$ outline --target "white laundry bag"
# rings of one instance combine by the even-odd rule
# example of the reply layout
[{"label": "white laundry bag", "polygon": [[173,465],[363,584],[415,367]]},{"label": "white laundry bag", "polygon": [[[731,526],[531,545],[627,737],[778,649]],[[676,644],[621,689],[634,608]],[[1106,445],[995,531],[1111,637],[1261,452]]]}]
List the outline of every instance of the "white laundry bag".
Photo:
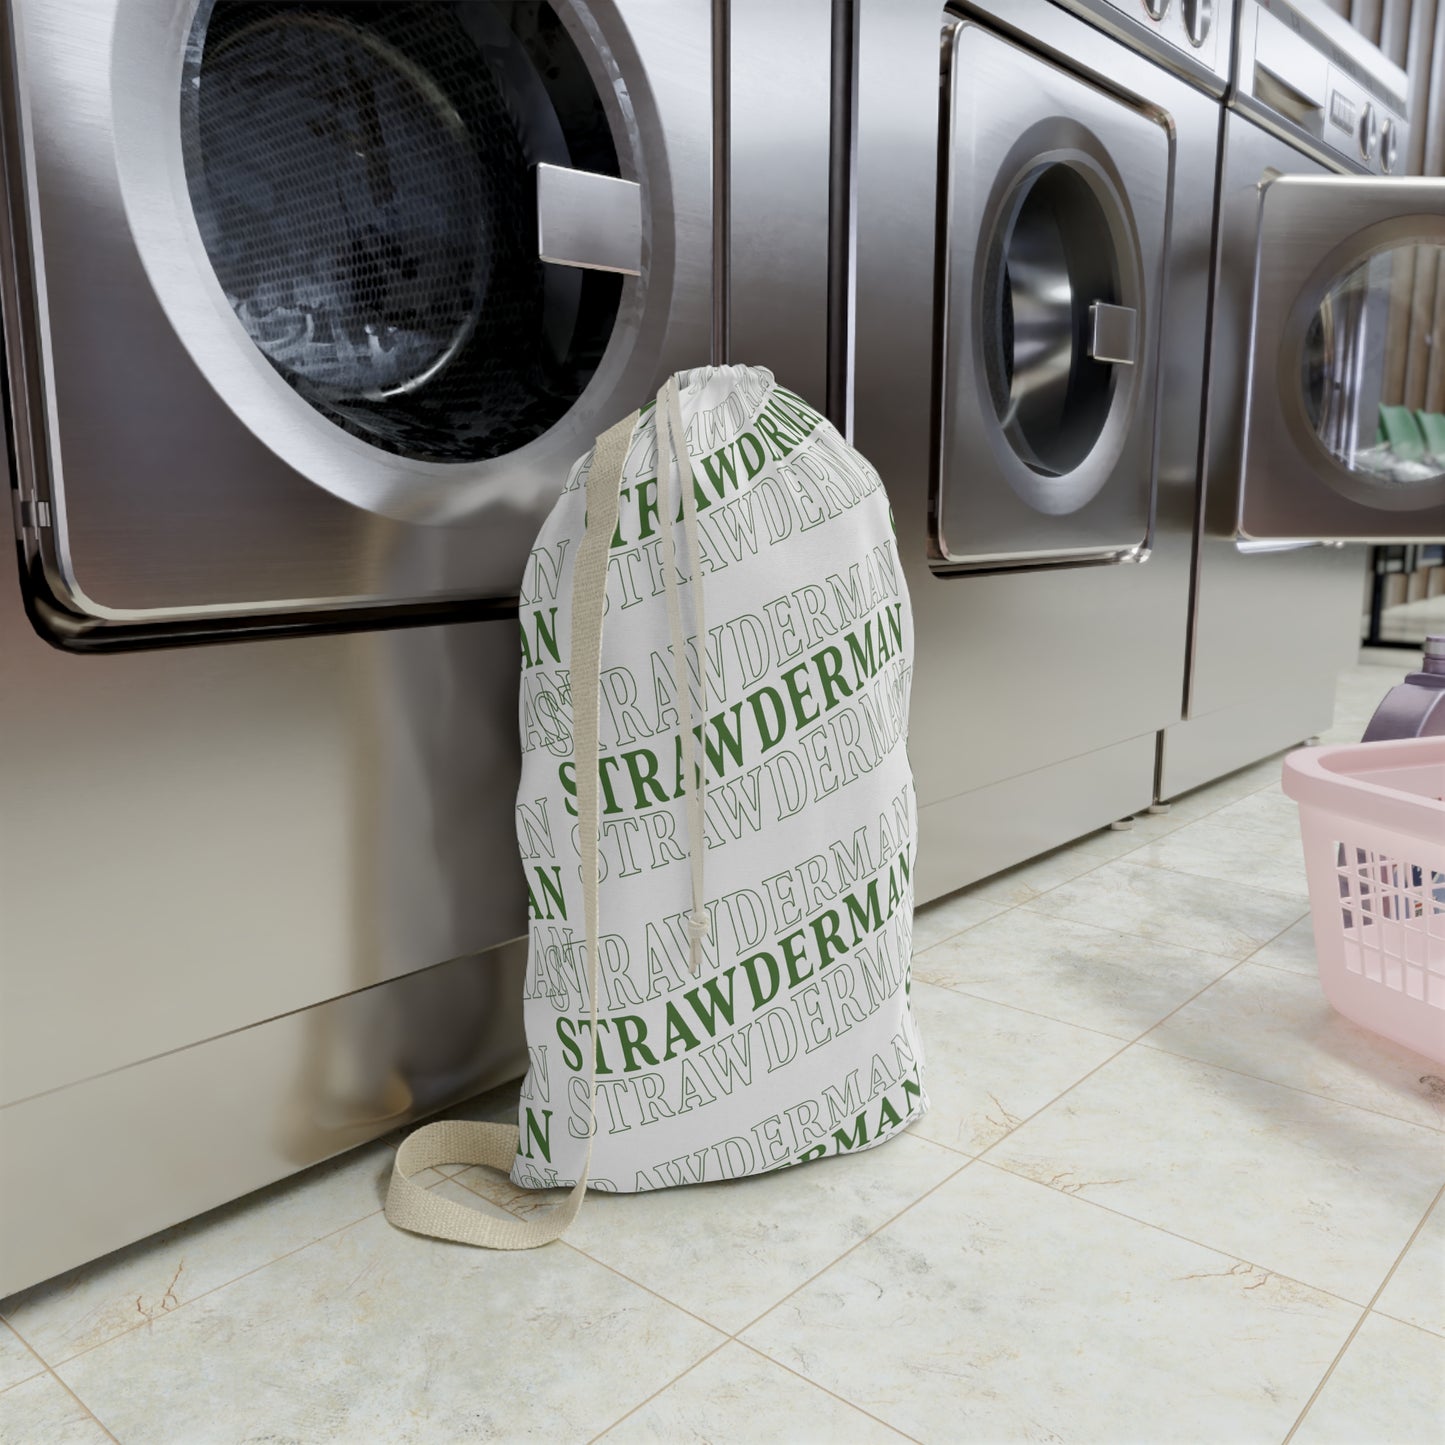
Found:
[{"label": "white laundry bag", "polygon": [[[722,366],[679,372],[650,405],[613,428],[575,466],[533,549],[522,586],[521,773],[516,828],[531,901],[525,1016],[529,1061],[516,1127],[456,1120],[422,1126],[398,1150],[386,1211],[407,1230],[501,1248],[526,1248],[558,1237],[576,1215],[585,1188],[630,1192],[758,1174],[883,1143],[927,1110],[921,1046],[908,1002],[916,812],[906,741],[913,646],[910,609],[886,495],[876,471],[815,411],[758,367]],[[438,1163],[488,1163],[528,1188],[573,1187],[565,1203],[528,1221],[500,1221],[422,1188],[409,1176]]]}]

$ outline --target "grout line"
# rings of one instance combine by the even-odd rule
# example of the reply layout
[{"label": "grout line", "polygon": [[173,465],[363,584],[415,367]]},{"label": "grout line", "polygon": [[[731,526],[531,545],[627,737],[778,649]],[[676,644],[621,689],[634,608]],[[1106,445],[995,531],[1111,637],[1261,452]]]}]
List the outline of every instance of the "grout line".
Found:
[{"label": "grout line", "polygon": [[1445,1340],[1445,1333],[1432,1327],[1420,1324],[1416,1321],[1405,1319],[1387,1310],[1376,1307],[1370,1311],[1374,1316],[1385,1319],[1409,1329],[1415,1330],[1439,1340]]},{"label": "grout line", "polygon": [[[1317,970],[1306,972],[1280,964],[1269,963],[1252,955],[1247,959],[1242,961],[1251,963],[1254,967],[1262,967],[1268,969],[1272,972],[1317,980],[1318,976]],[[1297,923],[1303,920],[1296,920]],[[1304,917],[1309,917],[1308,913]]]},{"label": "grout line", "polygon": [[1070,1194],[1044,1181],[1011,1169],[1005,1164],[981,1160],[988,1167],[1019,1181],[1047,1190],[1052,1194],[1083,1203],[1139,1226],[1244,1264],[1269,1277],[1289,1282],[1353,1308],[1363,1308],[1359,1303],[1334,1291],[1246,1258],[1229,1249],[1203,1241],[1124,1211],[1086,1194]]},{"label": "grout line", "polygon": [[[628,1274],[624,1270],[593,1255],[580,1246],[562,1238],[564,1247],[588,1262],[599,1266],[636,1288],[652,1296],[665,1305],[686,1315],[708,1328],[711,1332],[721,1334],[725,1337],[722,1343],[707,1354],[714,1353],[732,1338],[731,1332],[675,1300],[662,1294],[652,1287]],[[708,1356],[704,1355],[684,1369],[670,1384],[688,1372]]]},{"label": "grout line", "polygon": [[1133,1042],[1144,1048],[1184,1061],[1215,1069],[1293,1092],[1314,1099],[1436,1133],[1445,1132],[1445,1119],[1438,1125],[1432,1125],[1366,1105],[1251,1072],[1247,1069],[1200,1058],[1149,1041],[1142,1037]]},{"label": "grout line", "polygon": [[98,1427],[107,1439],[119,1445],[117,1438],[86,1403],[10,1322],[6,1320],[0,1322],[0,1328],[8,1329],[28,1352],[39,1362],[41,1369],[1,1391],[1,1395],[44,1376],[48,1377],[63,1389]]},{"label": "grout line", "polygon": [[731,1336],[726,1336],[718,1344],[671,1379],[609,1423],[588,1441],[588,1445],[593,1445],[602,1440],[612,1430],[678,1383],[699,1366],[733,1342]]},{"label": "grout line", "polygon": [[911,981],[914,986],[937,989],[948,994],[1006,1009],[1108,1039],[1122,1046],[1135,1042],[1137,1037],[1114,1034],[1093,1026],[1080,1024],[1013,1003],[1008,1003],[974,992],[924,978],[914,977]]},{"label": "grout line", "polygon": [[841,1253],[807,1277],[791,1290],[734,1332],[734,1339],[739,1337],[823,1274],[849,1256],[879,1233],[958,1176],[974,1163],[976,1159],[966,1159],[962,1164],[891,1216],[883,1221]]},{"label": "grout line", "polygon": [[[944,984],[922,977],[915,978],[915,982],[921,985],[945,989],[950,992],[991,1004],[995,1006],[1008,1008],[1037,1017],[1092,1033],[1118,1042],[1125,1047],[1142,1041],[1151,1032],[1245,964],[1253,954],[1245,958],[1232,958],[1198,949],[1192,949],[1185,945],[1172,944],[1168,946],[1205,957],[1228,963],[1228,967],[1138,1033],[1131,1036],[1110,1033],[1105,1030],[1023,1007],[1015,1003],[1007,1003],[964,989],[954,988],[948,984]],[[1115,933],[1118,931],[1103,928],[1098,925],[1078,923],[1074,920],[1058,919],[1059,922],[1070,923],[1080,927],[1087,927],[1103,933]],[[1260,944],[1254,951],[1266,947],[1299,921],[1297,918],[1274,936]],[[1089,1076],[1085,1075],[1068,1088],[1072,1088]],[[1040,1108],[1050,1107],[1047,1103]],[[1031,1114],[1029,1120],[1035,1116]],[[1104,1063],[1110,1062],[1107,1058]]]},{"label": "grout line", "polygon": [[[672,1308],[685,1314],[715,1332],[720,1332],[731,1338],[731,1334],[723,1327],[690,1309],[676,1300],[660,1292],[616,1266],[592,1254],[584,1248],[564,1238],[558,1241],[566,1248],[592,1263],[600,1266]],[[528,1216],[520,1211],[489,1197],[465,1183],[457,1176],[450,1176],[450,1180],[486,1203],[518,1219],[525,1220]],[[701,1361],[704,1356],[681,1372],[685,1374]],[[533,1191],[534,1195],[553,1191]],[[484,1166],[464,1166],[463,1173],[467,1168]]]},{"label": "grout line", "polygon": [[1431,1212],[1445,1195],[1445,1186],[1442,1186],[1425,1210],[1415,1228],[1334,1357],[1280,1445],[1289,1445],[1332,1376],[1413,1244],[1422,1232]]},{"label": "grout line", "polygon": [[48,1370],[49,1375],[72,1397],[90,1419],[91,1418],[107,1439],[119,1445],[118,1438],[110,1431],[99,1417],[73,1389],[53,1370]]},{"label": "grout line", "polygon": [[[961,928],[916,951],[914,958],[951,941],[1008,913],[1022,909],[1033,911],[1032,906],[1040,899],[1057,890],[1071,885],[1115,863],[1132,859],[1145,848],[1194,824],[1215,816],[1220,811],[1266,791],[1273,784],[1265,782],[1256,790],[1222,802],[1218,807],[1184,822],[1162,834],[1142,838],[1136,846],[1098,862],[1083,871],[1045,889],[1040,889],[1016,903],[1003,904],[998,913]],[[1157,871],[1171,873],[1205,882],[1220,883],[1230,887],[1242,887],[1283,900],[1294,900],[1302,895],[1235,882],[1143,860],[1135,859],[1135,866],[1148,867]],[[924,908],[967,894],[970,890],[984,885],[1015,870],[1010,869],[976,882],[930,903]],[[1101,829],[1094,833],[1088,834],[1042,856],[1048,857],[1067,852],[1106,831]],[[1128,930],[1106,929],[1105,931],[1125,933],[1129,936],[1147,936],[1128,934]],[[1299,916],[1304,917],[1309,911],[1307,897],[1304,908]],[[1038,860],[1027,860],[1015,867],[1022,868]],[[1192,951],[1209,953],[1213,956],[1229,957],[1213,954],[1211,950],[1193,949]],[[1184,947],[1190,946],[1177,944],[1171,946]],[[1293,922],[1299,922],[1298,916]],[[1097,928],[1101,925],[1089,925]],[[1168,940],[1154,940],[1164,942]]]},{"label": "grout line", "polygon": [[39,1368],[33,1374],[15,1382],[0,1392],[2,1394],[23,1384],[49,1369],[48,1363],[44,1358],[14,1326],[9,1320],[0,1318],[0,1329],[8,1330],[19,1342],[26,1351],[38,1362]]},{"label": "grout line", "polygon": [[[1247,960],[1236,955],[1227,954],[1155,936],[1146,935],[1041,910],[1033,906],[1036,900],[1049,896],[1040,893],[1036,898],[1014,906],[1005,912],[1022,912],[1033,919],[1045,919],[1074,928],[1119,938],[1141,938],[1160,947],[1222,961],[1234,965]],[[1001,914],[992,919],[986,920],[914,955],[914,962],[957,938],[995,921],[1005,915]],[[1198,881],[1222,883],[1223,880],[1203,879],[1198,875],[1176,875],[1194,878]],[[1296,918],[1287,926],[1292,927],[1300,920]],[[1071,886],[1077,879],[1059,887]],[[1271,937],[1266,943],[1275,941]],[[1154,871],[1167,871],[1161,868]]]},{"label": "grout line", "polygon": [[[1426,1129],[1432,1126],[1383,1111],[1253,1073],[1248,1070],[1193,1057],[1148,1041],[1148,1036],[1175,1014],[1245,965],[1271,967],[1253,962],[1257,954],[1295,927],[1302,920],[1296,919],[1273,937],[1258,945],[1252,953],[1237,961],[1234,966],[1197,993],[1163,1016],[1131,1042],[1157,1052],[1290,1090],[1314,1098]],[[1294,970],[1275,969],[1273,971],[1303,977]],[[1309,917],[1308,909],[1301,917]],[[1444,1121],[1439,1129],[1445,1129]]]},{"label": "grout line", "polygon": [[[56,1369],[138,1330],[170,1319],[197,1302],[324,1241],[353,1228],[383,1213],[383,1208],[379,1206],[366,1214],[351,1220],[246,1270],[187,1299],[172,1308],[128,1326],[102,1340],[55,1361],[49,1368]],[[430,1189],[445,1181],[439,1179]]]},{"label": "grout line", "polygon": [[785,1371],[808,1385],[837,1400],[853,1411],[871,1419],[906,1440],[914,1441],[914,1445],[921,1445],[917,1438],[908,1434],[886,1420],[825,1386],[808,1376],[766,1353],[750,1343],[736,1338],[733,1342],[769,1364]]}]

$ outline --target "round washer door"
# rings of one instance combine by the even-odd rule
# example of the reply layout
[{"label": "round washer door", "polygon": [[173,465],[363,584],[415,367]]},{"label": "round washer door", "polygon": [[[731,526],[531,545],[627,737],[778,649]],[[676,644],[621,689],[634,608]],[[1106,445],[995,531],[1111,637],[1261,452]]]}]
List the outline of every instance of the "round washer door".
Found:
[{"label": "round washer door", "polygon": [[550,6],[470,3],[258,3],[254,0],[204,0],[191,25],[181,82],[181,132],[187,188],[207,259],[244,334],[283,380],[321,416],[381,450],[415,460],[468,464],[507,454],[547,431],[577,401],[595,372],[616,323],[622,280],[615,274],[548,265],[538,258],[534,168],[541,162],[617,177],[620,165],[600,96],[572,39]]},{"label": "round washer door", "polygon": [[1154,118],[971,22],[952,22],[945,28],[942,224],[944,276],[939,445],[931,552],[939,567],[981,569],[1138,558],[1148,547],[1152,527],[1156,377],[1153,364],[1171,173],[1168,134]]},{"label": "round washer door", "polygon": [[115,35],[117,153],[128,216],[148,276],[182,342],[223,401],[276,456],[318,485],[368,510],[408,522],[476,521],[501,500],[526,508],[612,418],[652,383],[666,319],[647,304],[652,281],[666,304],[676,239],[649,226],[647,211],[671,198],[662,146],[649,143],[647,76],[627,74],[630,36],[611,6],[560,0],[185,0],[164,24],[175,40],[157,46],[156,27],[120,16]]}]

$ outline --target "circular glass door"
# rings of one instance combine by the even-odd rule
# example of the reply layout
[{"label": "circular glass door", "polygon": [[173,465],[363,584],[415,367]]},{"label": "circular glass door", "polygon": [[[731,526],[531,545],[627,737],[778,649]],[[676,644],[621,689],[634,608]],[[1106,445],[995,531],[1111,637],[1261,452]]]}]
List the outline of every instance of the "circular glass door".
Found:
[{"label": "circular glass door", "polygon": [[346,431],[387,452],[421,461],[471,464],[511,452],[551,428],[581,395],[608,345],[622,293],[620,276],[542,263],[538,258],[534,170],[539,161],[616,177],[619,161],[600,99],[577,49],[551,7],[536,0],[291,0],[202,0],[187,46],[182,93],[182,141],[187,185],[206,254],[234,315],[267,362],[312,407]]},{"label": "circular glass door", "polygon": [[1115,400],[1117,364],[1133,362],[1133,355],[1112,355],[1098,343],[1100,318],[1113,323],[1120,341],[1132,349],[1137,313],[1123,302],[1118,241],[1095,186],[1073,165],[1052,162],[1033,171],[1019,183],[1001,216],[987,254],[982,308],[984,369],[995,415],[1013,452],[1029,471],[1027,500],[1048,497],[1047,511],[1066,511],[1085,503],[1098,487],[1083,492],[1058,480],[1077,472],[1094,454],[1106,432]]},{"label": "circular glass door", "polygon": [[[1445,246],[1421,244],[1390,247],[1377,253],[1336,279],[1311,317],[1305,334],[1300,377],[1308,425],[1325,451],[1349,476],[1391,493],[1407,506],[1416,495],[1420,506],[1434,505],[1445,474],[1445,283]],[[1341,491],[1336,479],[1325,471],[1324,480]]]}]

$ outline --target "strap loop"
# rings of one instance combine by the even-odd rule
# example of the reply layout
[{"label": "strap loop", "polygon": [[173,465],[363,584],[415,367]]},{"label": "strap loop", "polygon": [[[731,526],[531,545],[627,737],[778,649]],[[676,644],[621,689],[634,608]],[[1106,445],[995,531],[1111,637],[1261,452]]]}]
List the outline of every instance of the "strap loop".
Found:
[{"label": "strap loop", "polygon": [[[600,663],[610,542],[617,522],[620,483],[639,413],[635,412],[597,439],[586,485],[586,527],[574,566],[569,665],[573,699],[573,742],[583,886],[591,1040],[596,1038],[599,959],[599,819],[598,730]],[[416,1129],[398,1148],[384,1212],[392,1224],[413,1232],[490,1248],[514,1250],[537,1247],[561,1236],[580,1212],[590,1170],[595,1126],[588,1138],[583,1166],[565,1202],[529,1220],[499,1219],[423,1188],[411,1176],[424,1169],[444,1164],[482,1165],[509,1172],[517,1155],[517,1126],[447,1119]],[[588,1119],[596,1120],[596,1050],[588,1049]]]}]

